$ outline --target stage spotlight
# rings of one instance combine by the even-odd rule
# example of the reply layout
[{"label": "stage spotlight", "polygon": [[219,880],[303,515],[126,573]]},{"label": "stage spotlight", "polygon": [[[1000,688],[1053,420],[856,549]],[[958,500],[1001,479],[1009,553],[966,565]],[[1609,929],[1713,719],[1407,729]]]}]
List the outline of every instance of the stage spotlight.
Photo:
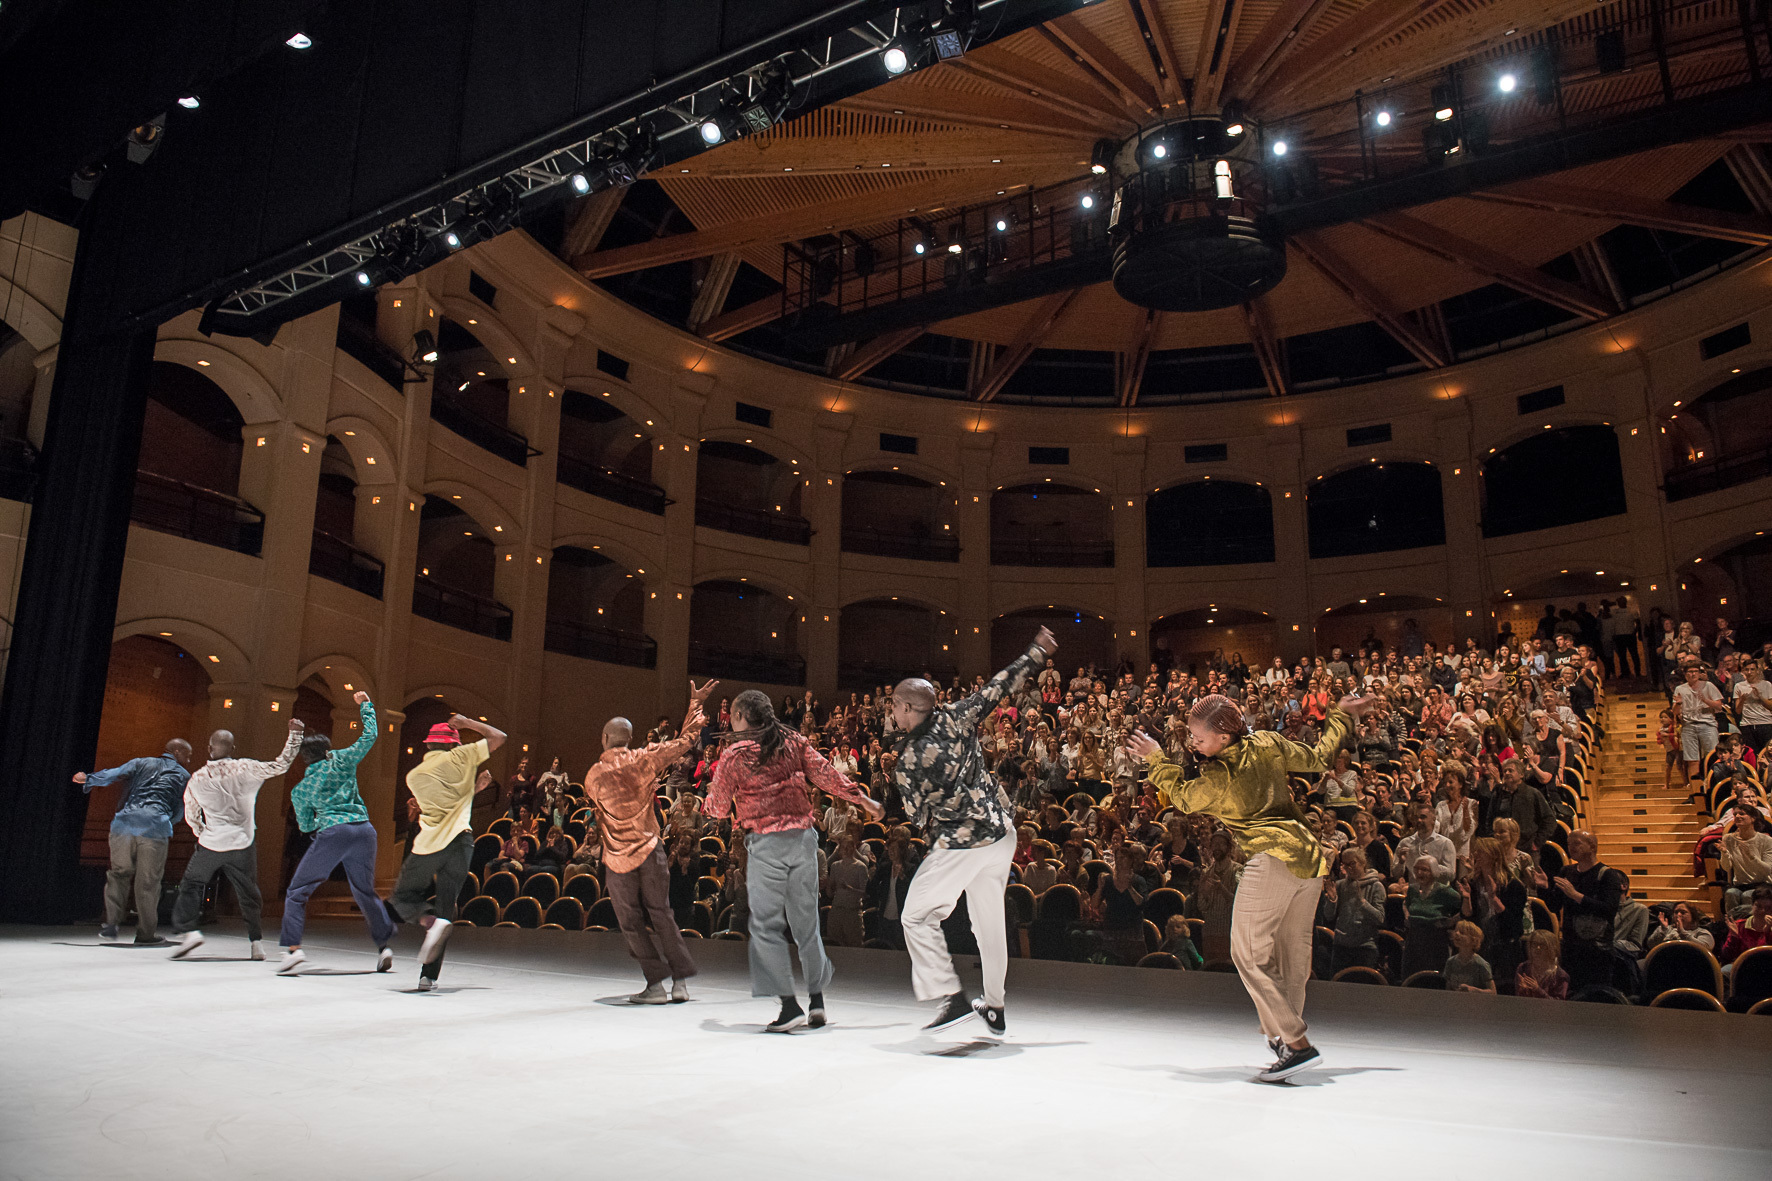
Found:
[{"label": "stage spotlight", "polygon": [[1120,146],[1112,139],[1101,139],[1096,141],[1092,149],[1090,169],[1094,175],[1106,175]]},{"label": "stage spotlight", "polygon": [[189,110],[195,110],[199,108],[201,104],[199,97],[194,95],[187,95],[178,99],[177,104],[182,108]]},{"label": "stage spotlight", "polygon": [[132,130],[127,137],[126,146],[126,154],[129,161],[138,164],[145,163],[154,153],[165,134],[165,116],[162,114]]},{"label": "stage spotlight", "polygon": [[458,234],[454,231],[447,231],[440,236],[442,241],[448,250],[453,251],[460,249],[462,245],[462,241]]},{"label": "stage spotlight", "polygon": [[1168,153],[1167,145],[1159,141],[1152,146],[1151,153],[1152,157],[1159,160],[1165,158]]},{"label": "stage spotlight", "polygon": [[1453,108],[1449,107],[1441,107],[1435,111],[1434,118],[1438,121],[1444,122],[1452,119],[1454,114]]},{"label": "stage spotlight", "polygon": [[910,56],[902,46],[894,44],[889,46],[881,53],[881,62],[886,71],[892,75],[898,75],[904,73],[910,66]]},{"label": "stage spotlight", "polygon": [[1085,193],[1080,200],[1080,207],[1085,210],[1092,210],[1095,206],[1096,202],[1093,194]]},{"label": "stage spotlight", "polygon": [[1233,183],[1231,171],[1228,160],[1221,159],[1215,162],[1213,172],[1216,197],[1221,200],[1230,200],[1233,195]]},{"label": "stage spotlight", "polygon": [[286,40],[285,44],[294,50],[305,50],[311,47],[313,43],[312,39],[306,34],[298,31]]},{"label": "stage spotlight", "polygon": [[1501,74],[1497,81],[1497,86],[1500,91],[1505,94],[1511,93],[1516,89],[1517,83],[1517,78],[1512,72]]},{"label": "stage spotlight", "polygon": [[919,240],[913,244],[913,249],[914,253],[920,256],[925,254],[927,249],[926,245],[923,241]]},{"label": "stage spotlight", "polygon": [[582,195],[588,194],[591,190],[591,184],[588,178],[581,172],[574,172],[569,178],[568,183],[575,193]]},{"label": "stage spotlight", "polygon": [[105,170],[102,164],[87,164],[76,170],[70,178],[70,190],[75,198],[82,201],[88,200],[94,195]]},{"label": "stage spotlight", "polygon": [[724,131],[716,118],[708,118],[700,124],[699,133],[705,144],[712,146],[720,143],[725,137]]},{"label": "stage spotlight", "polygon": [[364,287],[372,286],[372,279],[368,272],[360,269],[355,275],[355,280],[358,285]]},{"label": "stage spotlight", "polygon": [[416,358],[425,363],[435,363],[440,359],[435,335],[428,329],[422,329],[414,333],[412,344],[412,353]]},{"label": "stage spotlight", "polygon": [[1378,127],[1389,127],[1393,119],[1392,113],[1386,109],[1380,109],[1375,116],[1375,122]]},{"label": "stage spotlight", "polygon": [[962,244],[958,242],[949,243],[948,250],[950,254],[960,254],[964,251]]},{"label": "stage spotlight", "polygon": [[1271,149],[1274,156],[1278,157],[1282,157],[1286,155],[1288,150],[1288,145],[1285,140],[1281,139],[1274,142]]},{"label": "stage spotlight", "polygon": [[1441,122],[1449,121],[1454,117],[1453,92],[1451,87],[1446,84],[1439,84],[1432,88],[1431,94],[1435,120]]},{"label": "stage spotlight", "polygon": [[1000,233],[1006,233],[1013,226],[1013,218],[1012,214],[1005,212],[997,217],[993,223],[994,229]]},{"label": "stage spotlight", "polygon": [[1237,137],[1243,135],[1246,127],[1240,122],[1234,122],[1225,127],[1225,135],[1232,137]]}]

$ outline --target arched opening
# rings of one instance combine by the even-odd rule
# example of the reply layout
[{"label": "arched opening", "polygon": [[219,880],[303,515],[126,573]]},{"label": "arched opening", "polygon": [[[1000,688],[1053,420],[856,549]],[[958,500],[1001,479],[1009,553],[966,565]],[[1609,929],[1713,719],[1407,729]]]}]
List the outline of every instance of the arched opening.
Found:
[{"label": "arched opening", "polygon": [[550,651],[599,661],[648,668],[656,667],[656,643],[644,633],[644,582],[625,567],[596,551],[575,546],[555,547],[549,574],[545,647]]},{"label": "arched opening", "polygon": [[1317,478],[1306,495],[1310,557],[1325,558],[1443,545],[1445,536],[1440,474],[1432,464],[1417,462],[1389,462],[1364,465]]},{"label": "arched opening", "polygon": [[29,501],[33,485],[36,451],[27,440],[27,428],[35,392],[37,351],[24,336],[0,319],[0,498]]},{"label": "arched opening", "polygon": [[1273,562],[1274,538],[1271,496],[1266,488],[1255,484],[1209,478],[1172,487],[1151,495],[1146,502],[1147,567],[1181,567]]},{"label": "arched opening", "polygon": [[152,366],[131,519],[143,527],[254,555],[262,549],[264,514],[238,496],[244,441],[244,422],[234,403],[222,388],[199,371],[180,364],[156,361]]},{"label": "arched opening", "polygon": [[433,726],[449,719],[456,709],[439,694],[418,698],[406,704],[399,739],[394,807],[392,817],[372,818],[391,825],[404,822],[408,801],[413,798],[406,784],[407,774],[421,762],[426,752],[424,740]]},{"label": "arched opening", "polygon": [[714,529],[800,545],[810,544],[811,525],[801,514],[802,477],[795,461],[784,462],[749,444],[720,440],[703,441],[698,454],[696,524]]},{"label": "arched opening", "polygon": [[1113,624],[1103,617],[1089,612],[1056,605],[1023,609],[997,617],[991,624],[991,671],[1002,669],[1022,654],[1041,626],[1050,628],[1058,642],[1058,649],[1054,657],[1057,667],[1067,673],[1079,667],[1089,669],[1102,678],[1111,678],[1115,667]]},{"label": "arched opening", "polygon": [[494,581],[497,555],[494,533],[451,502],[433,497],[426,501],[422,510],[417,556],[419,571],[415,579],[413,613],[443,624],[502,640],[510,640],[513,613],[495,598]]},{"label": "arched opening", "polygon": [[1050,482],[1040,482],[999,489],[991,499],[991,560],[994,565],[1065,567],[1108,567],[1114,565],[1113,538],[1108,503],[1097,491]]},{"label": "arched opening", "polygon": [[315,509],[315,519],[309,566],[309,573],[380,599],[382,594],[384,577],[383,562],[356,546],[355,523],[357,508],[357,486],[354,461],[340,440],[329,436],[322,454]]},{"label": "arched opening", "polygon": [[1587,643],[1600,652],[1601,627],[1598,621],[1603,602],[1615,602],[1634,593],[1630,574],[1620,571],[1592,570],[1565,570],[1546,577],[1504,588],[1491,605],[1496,644],[1515,645],[1538,634],[1551,643],[1558,623],[1571,622],[1579,629],[1576,643]]},{"label": "arched opening", "polygon": [[1617,437],[1609,425],[1585,425],[1538,432],[1488,456],[1482,465],[1483,529],[1485,537],[1497,537],[1622,514],[1627,510]]},{"label": "arched opening", "polygon": [[792,601],[745,581],[714,580],[696,584],[691,601],[689,663],[691,673],[778,685],[802,686],[805,682],[805,661],[798,651],[797,637],[798,609]]},{"label": "arched opening", "polygon": [[842,505],[842,548],[845,552],[936,561],[958,561],[959,541],[953,530],[953,499],[944,487],[897,470],[852,472],[844,478]]},{"label": "arched opening", "polygon": [[558,452],[558,480],[589,494],[656,514],[662,514],[666,505],[665,492],[652,481],[653,446],[650,421],[639,423],[622,412],[605,395],[598,397],[571,389],[563,391]]},{"label": "arched opening", "polygon": [[509,426],[510,388],[504,373],[505,359],[496,356],[467,328],[443,317],[438,328],[438,357],[434,374],[430,417],[455,433],[491,453],[519,465],[526,465],[530,449],[526,438]]},{"label": "arched opening", "polygon": [[1350,659],[1363,649],[1396,650],[1404,656],[1421,655],[1425,643],[1430,642],[1442,649],[1452,643],[1454,633],[1450,608],[1438,599],[1413,595],[1391,595],[1382,592],[1329,610],[1319,617],[1315,631],[1316,653],[1328,657],[1337,647]]},{"label": "arched opening", "polygon": [[1203,676],[1209,668],[1226,666],[1238,655],[1253,675],[1269,665],[1277,652],[1273,621],[1265,612],[1213,605],[1174,613],[1156,620],[1149,629],[1151,659],[1166,674],[1170,668],[1179,668],[1190,675]]},{"label": "arched opening", "polygon": [[[112,644],[93,770],[118,766],[132,759],[159,754],[171,738],[184,738],[194,751],[190,768],[201,766],[210,729],[210,679],[202,661],[166,636],[131,635]],[[109,827],[128,786],[95,787],[89,797],[80,850],[80,865],[100,868],[109,866]],[[196,843],[187,825],[174,824],[164,880],[176,883]]]},{"label": "arched opening", "polygon": [[1757,535],[1696,562],[1688,562],[1681,568],[1678,587],[1681,618],[1697,621],[1700,631],[1710,633],[1718,616],[1735,622],[1738,648],[1752,649],[1772,639],[1772,537]]},{"label": "arched opening", "polygon": [[1772,367],[1763,367],[1731,377],[1678,410],[1656,436],[1663,447],[1666,497],[1671,502],[1723,489],[1772,474],[1772,417],[1766,395],[1772,387]]},{"label": "arched opening", "polygon": [[947,616],[927,606],[897,599],[873,599],[845,606],[840,617],[838,648],[839,655],[838,688],[847,691],[866,691],[910,677],[923,676],[939,684],[950,684],[956,674],[953,646],[958,634]]}]

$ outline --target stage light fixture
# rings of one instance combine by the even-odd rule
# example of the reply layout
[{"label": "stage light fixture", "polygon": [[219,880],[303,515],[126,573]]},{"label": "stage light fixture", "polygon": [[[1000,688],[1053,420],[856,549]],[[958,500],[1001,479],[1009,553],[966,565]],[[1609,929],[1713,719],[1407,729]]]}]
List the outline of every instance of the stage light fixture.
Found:
[{"label": "stage light fixture", "polygon": [[355,280],[359,286],[368,287],[372,285],[372,279],[368,272],[363,270],[358,270],[355,275]]},{"label": "stage light fixture", "polygon": [[1111,139],[1098,139],[1092,147],[1090,170],[1094,175],[1104,175],[1108,172],[1113,160],[1119,149],[1119,143]]},{"label": "stage light fixture", "polygon": [[1281,139],[1274,142],[1271,149],[1274,156],[1279,157],[1284,157],[1287,153],[1288,149],[1288,145],[1285,140]]},{"label": "stage light fixture", "polygon": [[1160,141],[1153,145],[1151,151],[1152,157],[1159,160],[1165,158],[1168,153],[1167,145]]},{"label": "stage light fixture", "polygon": [[144,163],[150,158],[165,135],[165,115],[163,114],[131,130],[126,141],[126,156],[130,162],[139,164]]},{"label": "stage light fixture", "polygon": [[1381,127],[1388,127],[1392,124],[1393,117],[1392,113],[1387,109],[1380,109],[1375,115],[1374,120],[1377,126]]},{"label": "stage light fixture", "polygon": [[881,61],[883,66],[888,73],[895,76],[903,73],[911,66],[910,57],[905,48],[897,44],[891,44],[881,53]]},{"label": "stage light fixture", "polygon": [[949,243],[948,252],[956,255],[962,253],[964,248],[961,243],[957,242]]},{"label": "stage light fixture", "polygon": [[1085,193],[1080,200],[1080,208],[1087,210],[1094,209],[1096,202],[1093,194]]},{"label": "stage light fixture", "polygon": [[1450,121],[1454,116],[1454,101],[1453,90],[1450,85],[1442,83],[1434,86],[1431,92],[1431,97],[1435,120],[1441,122]]},{"label": "stage light fixture", "polygon": [[284,42],[287,46],[296,50],[305,50],[311,47],[313,43],[312,39],[303,32],[296,32]]},{"label": "stage light fixture", "polygon": [[70,178],[70,190],[75,198],[82,201],[88,200],[94,195],[105,170],[102,164],[87,164],[76,170]]},{"label": "stage light fixture", "polygon": [[1517,78],[1515,74],[1509,72],[1501,75],[1497,81],[1497,87],[1504,94],[1513,93],[1517,86]]},{"label": "stage light fixture", "polygon": [[1004,214],[995,219],[994,223],[994,227],[999,233],[1007,232],[1010,228],[1011,224],[1011,220],[1008,214]]},{"label": "stage light fixture", "polygon": [[447,231],[440,236],[442,241],[449,251],[459,250],[462,245],[462,240],[456,232],[452,231]]},{"label": "stage light fixture", "polygon": [[1448,106],[1437,109],[1434,114],[1434,118],[1438,121],[1444,122],[1452,119],[1454,114],[1454,109]]},{"label": "stage light fixture", "polygon": [[568,183],[575,193],[582,195],[588,194],[591,190],[591,183],[583,172],[574,172],[569,178]]},{"label": "stage light fixture", "polygon": [[1215,191],[1216,197],[1221,200],[1230,200],[1233,196],[1233,180],[1229,160],[1221,159],[1215,162],[1213,170]]},{"label": "stage light fixture", "polygon": [[725,137],[725,133],[718,120],[710,117],[700,124],[699,133],[704,143],[711,146],[721,143]]},{"label": "stage light fixture", "polygon": [[196,110],[202,105],[199,97],[195,95],[187,95],[177,99],[177,104],[182,108],[189,110]]},{"label": "stage light fixture", "polygon": [[947,30],[934,34],[931,41],[938,59],[944,61],[958,59],[964,55],[964,41],[959,31]]},{"label": "stage light fixture", "polygon": [[421,329],[414,333],[412,340],[412,352],[414,356],[424,363],[435,363],[440,359],[435,335],[428,329]]},{"label": "stage light fixture", "polygon": [[1240,122],[1234,122],[1226,126],[1225,131],[1226,136],[1237,137],[1243,135],[1246,127]]},{"label": "stage light fixture", "polygon": [[923,241],[919,240],[914,243],[913,248],[914,253],[920,256],[926,254],[926,245]]}]

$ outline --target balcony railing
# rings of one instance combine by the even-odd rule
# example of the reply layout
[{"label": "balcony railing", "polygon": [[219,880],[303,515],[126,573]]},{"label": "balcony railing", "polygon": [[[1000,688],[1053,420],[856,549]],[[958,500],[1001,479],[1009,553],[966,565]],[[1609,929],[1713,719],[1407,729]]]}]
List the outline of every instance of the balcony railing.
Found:
[{"label": "balcony railing", "polygon": [[455,433],[484,449],[519,466],[526,466],[529,455],[539,453],[532,450],[524,436],[486,418],[456,399],[451,390],[438,390],[433,393],[431,417]]},{"label": "balcony railing", "polygon": [[545,648],[550,651],[587,659],[649,669],[656,667],[657,644],[652,638],[643,634],[569,620],[548,618],[545,631]]},{"label": "balcony railing", "polygon": [[1663,487],[1667,501],[1672,502],[1728,488],[1756,479],[1772,475],[1772,446],[1755,451],[1726,456],[1677,468],[1666,473]]},{"label": "balcony railing", "polygon": [[497,601],[445,586],[428,577],[422,576],[415,578],[413,608],[415,614],[445,625],[504,641],[510,640],[512,629],[512,611]]},{"label": "balcony railing", "polygon": [[262,551],[265,517],[258,509],[242,499],[146,471],[137,472],[130,519],[143,527],[254,556]]},{"label": "balcony railing", "polygon": [[949,535],[925,535],[891,532],[869,528],[848,526],[843,529],[841,549],[845,552],[899,558],[946,562],[957,562],[960,549],[958,539]]},{"label": "balcony railing", "polygon": [[848,691],[870,691],[880,685],[892,686],[908,678],[926,678],[939,686],[951,684],[957,675],[957,669],[952,665],[922,666],[895,665],[866,661],[840,662],[838,670],[838,684],[840,689]]},{"label": "balcony railing", "polygon": [[1147,549],[1147,565],[1151,567],[1189,567],[1273,562],[1275,558],[1274,542],[1271,534],[1252,531],[1248,536],[1222,538],[1190,542],[1161,543],[1150,542]]},{"label": "balcony railing", "polygon": [[662,515],[669,501],[663,489],[653,484],[562,453],[558,456],[557,477],[559,481],[592,495],[657,515]]},{"label": "balcony railing", "polygon": [[721,677],[772,684],[797,686],[805,684],[805,659],[797,654],[771,654],[730,649],[691,640],[688,657],[689,672],[697,675]]},{"label": "balcony railing", "polygon": [[34,492],[36,480],[37,451],[27,440],[10,439],[0,439],[0,498],[30,503]]},{"label": "balcony railing", "polygon": [[396,391],[402,391],[411,371],[399,352],[379,338],[371,328],[341,310],[338,320],[336,343],[338,349],[357,360]]},{"label": "balcony railing", "polygon": [[1063,567],[1111,567],[1114,563],[1114,550],[1112,541],[1089,541],[1021,540],[993,538],[991,550],[992,565]]},{"label": "balcony railing", "polygon": [[384,564],[378,559],[330,533],[315,528],[310,552],[309,573],[377,599],[383,598]]},{"label": "balcony railing", "polygon": [[800,545],[808,545],[811,537],[810,523],[806,519],[788,514],[732,506],[720,501],[698,498],[696,506],[696,524],[714,529]]}]

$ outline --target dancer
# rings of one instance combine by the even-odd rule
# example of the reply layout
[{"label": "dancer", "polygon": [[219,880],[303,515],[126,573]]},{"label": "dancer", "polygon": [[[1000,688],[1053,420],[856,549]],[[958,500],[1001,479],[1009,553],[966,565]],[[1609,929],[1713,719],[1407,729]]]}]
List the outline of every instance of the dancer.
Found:
[{"label": "dancer", "polygon": [[[767,694],[748,689],[730,702],[733,741],[719,758],[703,811],[716,820],[735,813],[736,827],[746,830],[747,884],[751,939],[748,946],[753,995],[780,997],[780,1015],[766,1026],[767,1032],[787,1032],[804,1023],[816,1028],[825,1024],[824,993],[833,973],[819,930],[818,838],[814,826],[814,789],[858,804],[875,820],[884,815],[883,808],[840,773],[797,732],[779,723]],[[796,998],[787,941],[790,931],[798,949],[809,994],[809,1008],[803,1011]]]},{"label": "dancer", "polygon": [[[601,759],[586,772],[583,786],[597,816],[606,870],[606,887],[631,957],[640,963],[645,979],[645,989],[629,998],[631,1004],[654,1005],[689,1001],[687,979],[698,971],[671,910],[670,882],[656,792],[657,775],[690,748],[690,736],[654,742],[636,750],[628,748],[634,736],[632,723],[624,717],[613,717],[603,726]],[[690,704],[680,733],[695,734],[703,720],[702,705],[718,681],[711,679],[698,689],[691,680]],[[674,983],[668,998],[662,984],[668,975]]]},{"label": "dancer", "polygon": [[[505,732],[485,722],[454,712],[447,721],[433,725],[425,739],[426,752],[420,763],[408,772],[406,782],[419,809],[418,832],[398,877],[389,904],[396,920],[416,920],[427,930],[418,955],[421,969],[418,991],[432,992],[440,975],[444,946],[452,929],[461,888],[470,868],[473,849],[471,810],[475,794],[490,777],[476,770],[506,740]],[[481,732],[483,738],[463,745],[460,728]],[[427,902],[426,894],[434,888],[434,900]]]},{"label": "dancer", "polygon": [[391,970],[394,924],[374,887],[377,835],[357,786],[356,768],[377,741],[377,714],[366,692],[359,691],[353,696],[360,709],[360,735],[347,749],[333,751],[328,736],[315,734],[304,737],[300,750],[309,763],[301,780],[292,788],[291,801],[300,831],[316,834],[295,870],[286,894],[280,939],[285,952],[277,970],[280,975],[296,974],[307,960],[302,947],[307,901],[342,863],[352,894],[378,948],[376,972]]},{"label": "dancer", "polygon": [[232,883],[247,929],[251,960],[265,959],[261,944],[262,896],[257,881],[255,805],[264,781],[284,773],[293,762],[306,729],[298,718],[290,718],[286,743],[277,758],[268,762],[234,758],[235,738],[229,730],[216,730],[208,740],[208,762],[188,779],[184,796],[185,821],[199,840],[180,883],[173,913],[173,932],[184,937],[170,958],[183,960],[206,941],[197,924],[206,886],[219,870]]},{"label": "dancer", "polygon": [[[929,848],[909,885],[901,917],[903,935],[912,960],[913,991],[920,1001],[946,998],[942,1009],[924,1029],[941,1031],[977,1015],[994,1035],[1006,1032],[1004,983],[1008,961],[1003,897],[1017,842],[1012,805],[984,761],[978,738],[979,722],[1041,667],[1058,646],[1052,632],[1043,626],[1021,655],[969,698],[937,708],[934,685],[921,678],[906,678],[894,688],[889,719],[904,736],[899,745],[894,778],[908,814],[922,831]],[[969,1000],[952,965],[941,923],[949,916],[963,892],[981,960],[984,995]]]},{"label": "dancer", "polygon": [[160,894],[170,837],[183,814],[182,796],[190,774],[186,769],[191,755],[190,743],[181,738],[172,738],[159,756],[133,759],[119,767],[90,773],[77,772],[71,777],[85,792],[125,780],[129,786],[115,813],[109,830],[110,862],[104,894],[105,920],[100,929],[101,939],[115,940],[127,914],[132,885],[137,914],[134,942],[139,945],[161,944],[157,929]]},{"label": "dancer", "polygon": [[1288,786],[1287,774],[1321,775],[1351,730],[1351,721],[1370,710],[1378,699],[1346,697],[1326,714],[1321,741],[1312,749],[1269,731],[1250,732],[1239,705],[1221,694],[1209,694],[1196,703],[1187,718],[1191,745],[1200,758],[1198,779],[1183,780],[1181,767],[1166,758],[1157,742],[1140,729],[1126,744],[1129,753],[1148,762],[1150,781],[1170,804],[1185,813],[1207,813],[1224,823],[1248,855],[1232,909],[1232,958],[1258,1012],[1261,1027],[1277,1059],[1257,1076],[1260,1081],[1277,1083],[1322,1061],[1308,1037],[1302,1011],[1312,958],[1312,930],[1326,868],[1320,845]]}]

